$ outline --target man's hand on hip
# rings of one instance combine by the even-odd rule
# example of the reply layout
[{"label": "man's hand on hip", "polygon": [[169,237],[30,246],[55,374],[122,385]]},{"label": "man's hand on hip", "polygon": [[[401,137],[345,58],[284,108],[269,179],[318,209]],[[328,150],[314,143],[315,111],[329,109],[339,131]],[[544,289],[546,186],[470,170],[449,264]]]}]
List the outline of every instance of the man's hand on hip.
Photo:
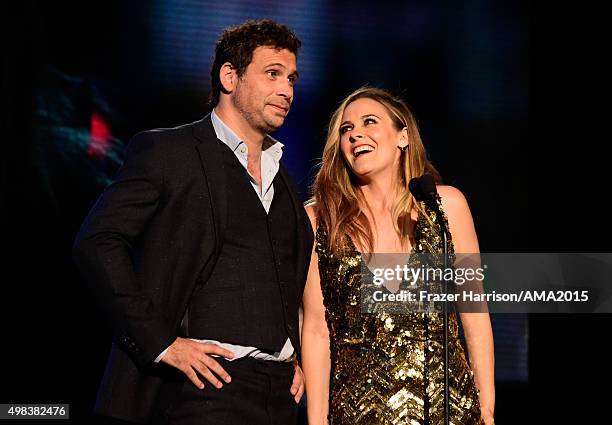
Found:
[{"label": "man's hand on hip", "polygon": [[161,361],[182,371],[193,383],[198,388],[203,389],[204,385],[198,375],[202,376],[217,388],[221,388],[223,385],[217,376],[227,383],[231,382],[231,378],[228,374],[210,354],[218,355],[227,358],[233,358],[233,353],[215,344],[197,342],[189,339],[178,337],[170,346]]}]

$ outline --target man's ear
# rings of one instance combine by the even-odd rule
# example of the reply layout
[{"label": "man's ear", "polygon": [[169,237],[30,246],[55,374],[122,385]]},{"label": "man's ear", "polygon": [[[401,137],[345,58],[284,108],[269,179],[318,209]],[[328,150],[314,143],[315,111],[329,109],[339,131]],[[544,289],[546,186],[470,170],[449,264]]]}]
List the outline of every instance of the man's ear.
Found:
[{"label": "man's ear", "polygon": [[219,72],[220,82],[224,93],[228,94],[234,91],[238,78],[236,70],[230,62],[225,62],[221,67]]}]

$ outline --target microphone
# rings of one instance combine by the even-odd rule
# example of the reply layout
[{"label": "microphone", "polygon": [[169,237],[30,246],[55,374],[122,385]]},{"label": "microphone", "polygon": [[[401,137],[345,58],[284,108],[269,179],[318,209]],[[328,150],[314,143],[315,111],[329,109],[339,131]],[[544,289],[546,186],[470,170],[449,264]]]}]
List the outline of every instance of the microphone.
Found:
[{"label": "microphone", "polygon": [[[423,201],[435,212],[437,221],[440,228],[443,241],[444,269],[448,269],[448,230],[441,211],[437,201],[437,191],[434,178],[430,174],[425,174],[420,177],[416,177],[410,180],[409,185],[409,190],[417,201]],[[449,373],[449,352],[448,341],[449,335],[448,302],[446,298],[443,304],[443,325],[444,331],[443,336],[444,392],[444,424],[448,425],[450,420]],[[445,291],[448,291],[448,284],[444,277],[444,285]]]},{"label": "microphone", "polygon": [[425,174],[420,177],[416,177],[410,180],[409,185],[409,189],[417,201],[427,201],[435,199],[435,195],[437,194],[437,191],[434,178],[429,174]]},{"label": "microphone", "polygon": [[448,234],[448,230],[437,201],[437,192],[435,180],[430,174],[425,174],[420,177],[412,178],[409,183],[409,190],[417,201],[423,201],[436,213],[437,221],[441,229],[441,232],[444,236],[446,238]]}]

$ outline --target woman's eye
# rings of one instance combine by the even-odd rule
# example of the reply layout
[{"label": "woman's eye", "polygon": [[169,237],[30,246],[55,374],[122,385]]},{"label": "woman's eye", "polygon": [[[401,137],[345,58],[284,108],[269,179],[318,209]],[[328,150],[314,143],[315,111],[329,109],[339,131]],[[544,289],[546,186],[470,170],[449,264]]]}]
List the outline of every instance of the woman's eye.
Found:
[{"label": "woman's eye", "polygon": [[364,120],[364,124],[366,125],[372,123],[377,123],[375,122],[377,121],[372,118],[367,118]]},{"label": "woman's eye", "polygon": [[345,126],[340,128],[340,134],[344,134],[351,129],[350,128],[349,126]]}]

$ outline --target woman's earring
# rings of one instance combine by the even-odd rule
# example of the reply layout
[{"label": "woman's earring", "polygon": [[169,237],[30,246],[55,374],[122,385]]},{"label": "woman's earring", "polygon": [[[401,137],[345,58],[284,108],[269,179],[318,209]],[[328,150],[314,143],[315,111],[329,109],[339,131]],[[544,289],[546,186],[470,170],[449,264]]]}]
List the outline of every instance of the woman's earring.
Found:
[{"label": "woman's earring", "polygon": [[402,152],[403,154],[406,151],[409,145],[404,145],[406,146],[398,146],[398,147]]}]

